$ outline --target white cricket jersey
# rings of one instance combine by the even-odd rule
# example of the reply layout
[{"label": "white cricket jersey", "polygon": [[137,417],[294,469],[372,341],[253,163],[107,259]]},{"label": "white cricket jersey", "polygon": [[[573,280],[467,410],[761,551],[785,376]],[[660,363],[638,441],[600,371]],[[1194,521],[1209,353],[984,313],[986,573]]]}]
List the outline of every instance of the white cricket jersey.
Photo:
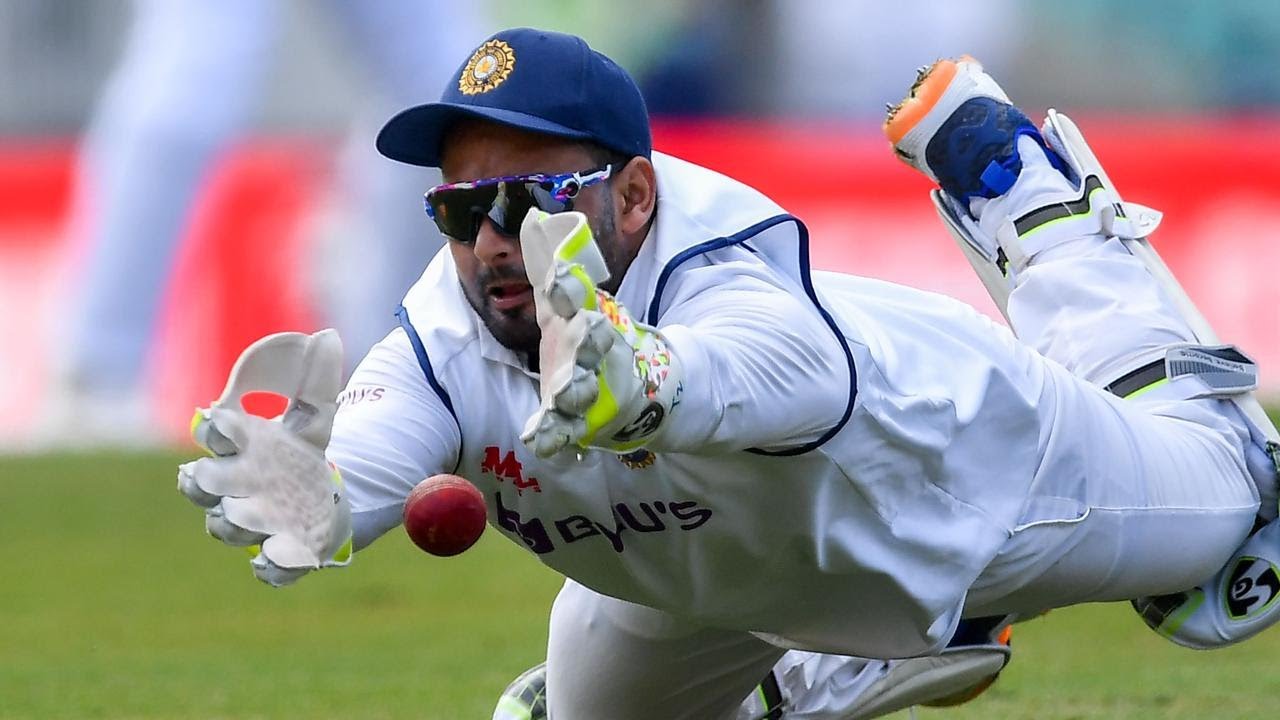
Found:
[{"label": "white cricket jersey", "polygon": [[747,630],[781,646],[882,658],[927,654],[941,648],[953,632],[967,589],[1019,524],[1080,511],[1029,502],[1047,440],[1053,383],[1042,360],[1018,344],[1007,330],[949,298],[869,279],[808,270],[806,228],[759,192],[706,169],[655,152],[659,194],[657,221],[620,286],[618,297],[639,319],[662,328],[684,365],[684,393],[650,450],[621,456],[597,449],[540,461],[518,437],[539,404],[538,377],[487,332],[460,290],[451,255],[441,251],[405,298],[402,326],[368,354],[343,394],[328,455],[344,472],[354,510],[358,547],[398,524],[404,496],[423,477],[453,471],[475,483],[486,496],[491,525],[554,569],[601,593],[725,628]]}]

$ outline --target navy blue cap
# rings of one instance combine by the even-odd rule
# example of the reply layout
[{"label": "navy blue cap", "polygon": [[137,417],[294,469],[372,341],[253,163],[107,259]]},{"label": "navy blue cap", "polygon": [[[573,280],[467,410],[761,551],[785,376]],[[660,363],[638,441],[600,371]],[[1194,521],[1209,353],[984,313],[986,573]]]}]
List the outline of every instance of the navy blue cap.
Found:
[{"label": "navy blue cap", "polygon": [[376,149],[391,159],[415,165],[438,167],[441,161],[443,136],[454,122],[468,118],[481,118],[509,126],[560,137],[588,140],[628,156],[650,156],[652,145],[648,113],[638,86],[626,71],[577,36],[525,28],[501,31],[484,42],[454,74],[439,102],[416,106],[403,111],[388,121],[377,136]]}]

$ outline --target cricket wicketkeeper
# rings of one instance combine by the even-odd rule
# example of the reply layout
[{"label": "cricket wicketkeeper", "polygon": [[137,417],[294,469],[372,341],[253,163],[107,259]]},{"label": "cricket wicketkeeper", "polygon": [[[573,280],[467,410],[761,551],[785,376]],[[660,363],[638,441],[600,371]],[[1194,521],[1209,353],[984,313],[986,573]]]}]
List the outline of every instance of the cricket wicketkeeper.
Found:
[{"label": "cricket wicketkeeper", "polygon": [[[1186,646],[1211,647],[1246,638],[1277,619],[1276,433],[1251,397],[1257,370],[1247,356],[1216,338],[1145,240],[1159,213],[1122,200],[1073,123],[1054,112],[1038,129],[972,59],[941,61],[925,69],[884,125],[897,156],[938,183],[934,205],[1010,322],[1009,330],[950,298],[872,279],[811,270],[805,224],[755,190],[720,174],[653,150],[645,103],[628,73],[575,36],[518,28],[493,35],[465,59],[440,101],[409,108],[385,124],[376,146],[391,159],[441,169],[446,183],[426,192],[426,211],[449,240],[402,302],[399,328],[368,353],[340,397],[340,344],[333,333],[274,335],[245,352],[223,397],[196,417],[195,435],[216,455],[181,467],[180,489],[206,510],[208,531],[228,543],[259,546],[252,571],[275,586],[339,564],[399,523],[405,495],[426,476],[456,472],[483,491],[492,527],[567,578],[551,612],[546,665],[524,675],[501,700],[498,717],[603,718],[870,717],[922,702],[962,699],[983,688],[1008,659],[1008,623],[1075,602],[1133,601],[1154,629]],[[273,421],[244,415],[238,395],[263,388],[292,396],[290,409]]]}]

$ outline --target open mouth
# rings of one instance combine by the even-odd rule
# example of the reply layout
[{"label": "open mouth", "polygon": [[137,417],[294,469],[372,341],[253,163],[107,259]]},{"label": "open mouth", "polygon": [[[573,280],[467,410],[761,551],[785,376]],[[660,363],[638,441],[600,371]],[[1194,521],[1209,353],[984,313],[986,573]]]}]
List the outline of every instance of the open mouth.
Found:
[{"label": "open mouth", "polygon": [[486,289],[491,306],[500,311],[516,309],[533,300],[532,286],[528,282],[511,281],[491,284]]}]

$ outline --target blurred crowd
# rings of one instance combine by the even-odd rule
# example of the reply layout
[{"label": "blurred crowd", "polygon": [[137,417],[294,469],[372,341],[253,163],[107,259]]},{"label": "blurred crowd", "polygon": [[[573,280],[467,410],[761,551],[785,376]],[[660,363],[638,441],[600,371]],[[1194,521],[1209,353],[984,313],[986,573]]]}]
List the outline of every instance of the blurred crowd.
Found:
[{"label": "blurred crowd", "polygon": [[825,119],[871,123],[899,93],[911,70],[941,56],[971,53],[984,61],[1023,105],[1138,111],[1249,112],[1280,106],[1280,3],[1269,0],[1128,0],[972,0],[647,0],[642,6],[609,0],[5,0],[0,1],[0,138],[80,138],[80,159],[66,232],[81,250],[62,318],[52,382],[60,389],[49,409],[53,437],[67,437],[67,427],[101,427],[104,441],[148,437],[146,360],[167,275],[198,189],[221,152],[242,138],[259,133],[317,133],[346,138],[336,150],[344,178],[336,196],[358,205],[360,243],[330,246],[328,256],[344,277],[323,294],[325,322],[339,327],[355,358],[392,326],[388,312],[441,241],[421,218],[419,195],[435,176],[388,162],[373,154],[371,136],[392,110],[432,99],[471,47],[500,27],[526,25],[577,33],[634,73],[655,116]]},{"label": "blurred crowd", "polygon": [[[897,87],[900,59],[922,64],[936,55],[962,51],[983,55],[1024,103],[1129,109],[1189,109],[1250,108],[1280,105],[1280,74],[1270,70],[1280,64],[1280,4],[1269,0],[1073,0],[895,0],[647,0],[642,8],[613,0],[419,0],[419,6],[474,9],[481,35],[502,26],[527,25],[580,33],[644,81],[646,96],[658,112],[760,116],[875,115]],[[68,133],[84,128],[106,80],[124,50],[137,5],[131,0],[5,0],[0,3],[0,134]],[[339,0],[265,0],[262,5],[278,5],[281,37],[262,78],[270,95],[253,117],[256,127],[324,129],[341,125],[368,82],[332,10]],[[432,28],[408,27],[403,32],[434,38]],[[888,95],[863,88],[889,82]]]}]

